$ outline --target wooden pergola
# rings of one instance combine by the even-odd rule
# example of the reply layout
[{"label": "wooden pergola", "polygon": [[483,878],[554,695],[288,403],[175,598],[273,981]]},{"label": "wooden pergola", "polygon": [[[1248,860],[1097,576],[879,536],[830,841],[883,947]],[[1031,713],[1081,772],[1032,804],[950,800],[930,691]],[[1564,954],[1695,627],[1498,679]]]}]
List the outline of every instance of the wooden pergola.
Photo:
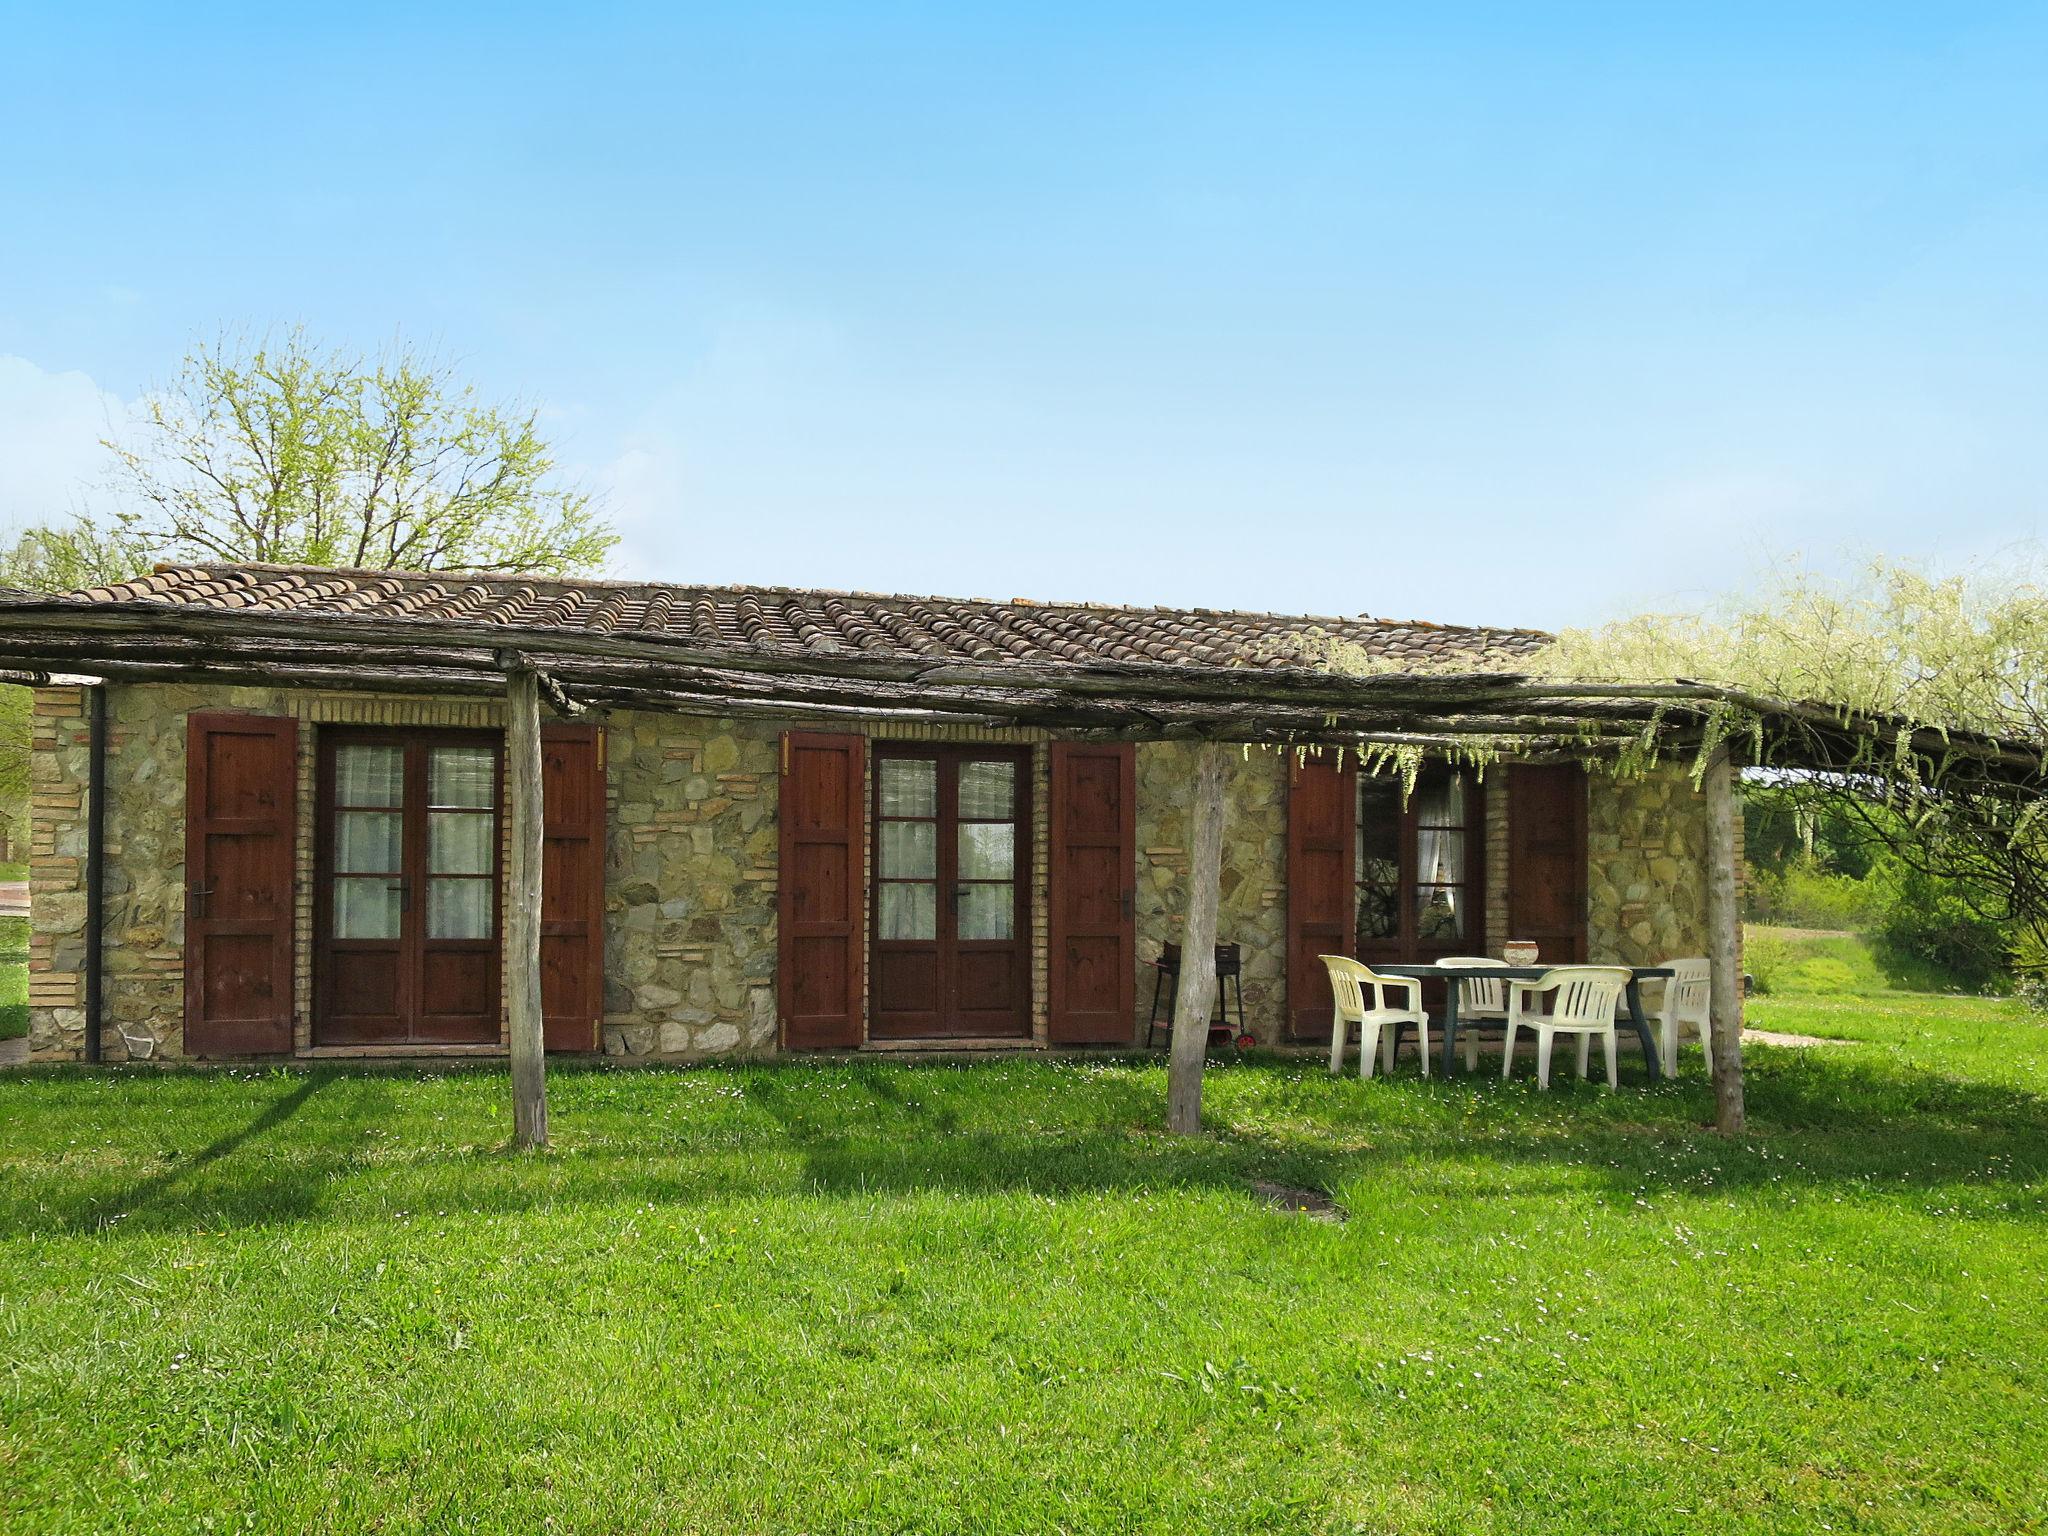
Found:
[{"label": "wooden pergola", "polygon": [[[541,700],[563,715],[619,708],[812,719],[883,714],[904,721],[1040,727],[1079,737],[1169,738],[1296,749],[1474,751],[1594,758],[1627,750],[1698,751],[1724,707],[1737,705],[1774,739],[1773,762],[1837,773],[1878,745],[1968,760],[1974,773],[2038,794],[2043,763],[2030,746],[1847,717],[1821,704],[1759,698],[1696,682],[1580,683],[1509,671],[1386,672],[1359,676],[1292,666],[1230,667],[1111,662],[973,661],[782,647],[712,646],[682,635],[321,612],[296,613],[130,599],[111,603],[0,592],[0,665],[9,681],[33,683],[66,673],[113,681],[502,696],[506,706],[509,858],[507,999],[519,1140],[544,1140],[539,951]],[[1717,1077],[1740,1091],[1734,783],[1738,768],[1725,744],[1716,747],[1701,779],[1710,810],[1709,891]],[[1196,836],[1186,953],[1210,954],[1221,838]],[[1220,818],[1220,775],[1197,786]],[[1206,997],[1183,998],[1180,1017],[1206,1017]],[[1202,987],[1202,965],[1185,966],[1182,986]]]}]

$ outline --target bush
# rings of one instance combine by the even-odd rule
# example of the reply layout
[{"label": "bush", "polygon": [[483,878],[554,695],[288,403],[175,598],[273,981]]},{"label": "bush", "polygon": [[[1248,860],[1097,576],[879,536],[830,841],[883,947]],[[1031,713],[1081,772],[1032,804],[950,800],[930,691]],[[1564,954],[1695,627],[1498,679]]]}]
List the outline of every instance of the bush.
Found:
[{"label": "bush", "polygon": [[1783,903],[1787,922],[1800,926],[1846,930],[1864,926],[1873,914],[1874,894],[1867,881],[1824,871],[1809,864],[1789,866],[1783,876]]},{"label": "bush", "polygon": [[1751,929],[1746,931],[1742,951],[1743,967],[1752,979],[1757,993],[1766,995],[1781,990],[1792,962],[1791,946],[1783,936]]},{"label": "bush", "polygon": [[2020,928],[2012,943],[2011,966],[2015,979],[2015,994],[2035,1011],[2048,1012],[2048,931],[2038,926],[2025,926]]},{"label": "bush", "polygon": [[2007,980],[2012,947],[2006,927],[1976,912],[1960,885],[1889,863],[1873,876],[1883,895],[1870,935],[1880,960],[1897,981],[1916,986],[1934,985],[1948,990],[1981,991]]},{"label": "bush", "polygon": [[1751,867],[1746,878],[1747,917],[1753,921],[1784,926],[1840,931],[1860,930],[1871,921],[1881,898],[1871,881],[1828,870],[1811,861],[1795,860],[1776,867]]}]

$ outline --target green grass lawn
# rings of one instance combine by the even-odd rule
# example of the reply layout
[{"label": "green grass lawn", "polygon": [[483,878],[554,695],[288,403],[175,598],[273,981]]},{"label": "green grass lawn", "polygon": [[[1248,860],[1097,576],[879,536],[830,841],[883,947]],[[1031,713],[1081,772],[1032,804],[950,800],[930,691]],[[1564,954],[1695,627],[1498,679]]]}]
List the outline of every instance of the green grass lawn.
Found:
[{"label": "green grass lawn", "polygon": [[28,919],[23,917],[0,917],[0,1040],[14,1039],[26,1035],[28,1027]]},{"label": "green grass lawn", "polygon": [[[526,1160],[501,1154],[507,1087],[501,1073],[15,1073],[0,1078],[0,1529],[27,1531],[1603,1532],[2016,1531],[2047,1529],[2048,1030],[2006,1003],[1883,997],[1756,1002],[1756,1023],[1858,1043],[1751,1052],[1751,1137],[1717,1139],[1694,1052],[1679,1085],[1535,1092],[1528,1083],[1330,1080],[1312,1061],[1250,1060],[1210,1073],[1211,1136],[1183,1143],[1158,1135],[1164,1072],[1133,1063],[835,1064],[554,1075],[555,1152]],[[1341,1225],[1269,1208],[1254,1179],[1327,1190],[1351,1213]]]},{"label": "green grass lawn", "polygon": [[1906,991],[1940,994],[1952,990],[1947,977],[1926,966],[1893,958],[1889,972],[1868,940],[1860,934],[1745,924],[1744,965],[1765,995],[1866,995]]}]

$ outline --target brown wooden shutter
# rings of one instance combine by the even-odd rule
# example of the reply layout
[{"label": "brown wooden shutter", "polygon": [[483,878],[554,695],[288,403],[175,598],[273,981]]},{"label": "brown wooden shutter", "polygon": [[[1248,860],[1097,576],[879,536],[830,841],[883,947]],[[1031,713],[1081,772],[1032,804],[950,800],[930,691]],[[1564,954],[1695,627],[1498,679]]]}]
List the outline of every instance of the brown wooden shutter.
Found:
[{"label": "brown wooden shutter", "polygon": [[541,985],[544,1041],[546,1050],[587,1052],[599,1049],[603,998],[604,935],[603,930],[606,821],[605,736],[593,725],[551,724],[542,728],[543,850],[541,896]]},{"label": "brown wooden shutter", "polygon": [[1508,940],[1526,940],[1538,943],[1540,960],[1545,963],[1583,963],[1587,957],[1586,772],[1575,764],[1514,764],[1507,767],[1509,852],[1508,863]]},{"label": "brown wooden shutter", "polygon": [[188,717],[186,827],[185,1002],[184,1049],[187,1055],[246,1055],[290,1052],[293,1046],[294,869],[296,837],[297,721],[285,718],[200,711]]},{"label": "brown wooden shutter", "polygon": [[1356,765],[1348,755],[1340,762],[1334,751],[1291,756],[1287,824],[1287,1026],[1292,1039],[1328,1039],[1333,1000],[1321,955],[1353,953],[1356,897],[1354,842],[1357,810]]},{"label": "brown wooden shutter", "polygon": [[1135,751],[1130,743],[1090,744],[1054,742],[1050,751],[1051,785],[1049,895],[1050,918],[1049,1039],[1056,1044],[1128,1044],[1135,1029]]},{"label": "brown wooden shutter", "polygon": [[792,731],[783,735],[778,811],[780,846],[778,877],[778,1005],[785,1047],[793,1049],[845,1049],[860,1046],[863,1038],[863,845],[866,739],[861,735]]}]

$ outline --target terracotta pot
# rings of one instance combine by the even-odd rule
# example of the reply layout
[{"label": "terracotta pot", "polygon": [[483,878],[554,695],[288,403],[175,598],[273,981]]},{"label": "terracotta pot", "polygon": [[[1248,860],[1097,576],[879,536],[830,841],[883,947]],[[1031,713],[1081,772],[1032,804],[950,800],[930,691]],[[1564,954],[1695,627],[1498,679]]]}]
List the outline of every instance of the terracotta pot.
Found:
[{"label": "terracotta pot", "polygon": [[1539,947],[1536,943],[1527,941],[1510,941],[1503,946],[1503,957],[1510,965],[1525,966],[1537,964],[1539,956]]}]

